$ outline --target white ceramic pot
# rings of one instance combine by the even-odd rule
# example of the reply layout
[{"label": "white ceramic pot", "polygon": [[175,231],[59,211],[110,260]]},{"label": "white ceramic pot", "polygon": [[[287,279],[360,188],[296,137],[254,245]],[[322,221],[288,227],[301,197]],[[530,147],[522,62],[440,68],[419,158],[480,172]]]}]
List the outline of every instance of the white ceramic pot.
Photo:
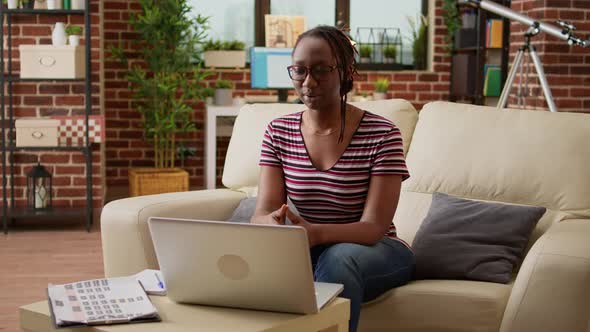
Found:
[{"label": "white ceramic pot", "polygon": [[19,1],[17,0],[8,0],[7,5],[9,10],[10,9],[14,9],[18,8],[18,5]]},{"label": "white ceramic pot", "polygon": [[47,2],[47,9],[61,9],[63,8],[63,4],[62,0],[46,0]]},{"label": "white ceramic pot", "polygon": [[70,35],[69,37],[68,35],[69,45],[74,46],[78,46],[80,43],[80,36],[78,35]]},{"label": "white ceramic pot", "polygon": [[386,93],[382,92],[373,92],[373,100],[382,100],[386,99]]},{"label": "white ceramic pot", "polygon": [[67,41],[67,36],[65,30],[65,24],[62,22],[57,22],[54,27],[53,29],[52,36],[52,45],[57,46],[61,46],[66,45]]},{"label": "white ceramic pot", "polygon": [[71,0],[71,9],[74,10],[84,10],[85,8],[85,0]]},{"label": "white ceramic pot", "polygon": [[233,103],[233,90],[231,89],[215,89],[214,96],[214,101],[215,105],[225,106],[234,104]]}]

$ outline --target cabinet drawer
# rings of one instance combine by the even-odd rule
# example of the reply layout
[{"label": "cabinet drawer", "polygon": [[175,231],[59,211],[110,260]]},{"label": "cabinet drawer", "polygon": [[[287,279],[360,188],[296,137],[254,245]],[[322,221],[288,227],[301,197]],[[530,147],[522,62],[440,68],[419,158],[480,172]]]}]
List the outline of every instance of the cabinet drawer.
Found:
[{"label": "cabinet drawer", "polygon": [[16,135],[16,147],[35,146],[58,146],[58,132],[59,120],[47,119],[18,119],[15,121]]},{"label": "cabinet drawer", "polygon": [[19,45],[21,67],[20,78],[48,78],[77,79],[85,77],[85,46],[77,46],[29,45]]}]

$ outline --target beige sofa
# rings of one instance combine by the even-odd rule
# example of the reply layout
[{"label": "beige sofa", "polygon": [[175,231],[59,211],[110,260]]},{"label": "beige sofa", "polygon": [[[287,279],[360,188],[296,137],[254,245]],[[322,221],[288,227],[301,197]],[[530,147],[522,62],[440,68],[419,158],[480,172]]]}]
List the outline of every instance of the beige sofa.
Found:
[{"label": "beige sofa", "polygon": [[[404,182],[401,197],[394,221],[398,228],[400,237],[411,243],[429,207],[432,193],[436,191],[473,199],[542,206],[548,209],[534,230],[526,256],[518,272],[509,284],[501,284],[460,280],[420,280],[391,291],[377,301],[364,305],[359,331],[590,331],[590,115],[513,110],[501,111],[486,107],[440,102],[429,103],[418,114],[411,104],[401,99],[356,104],[361,107],[391,119],[402,131],[411,178]],[[261,140],[266,125],[272,118],[302,109],[303,105],[245,105],[236,121],[225,164],[223,182],[229,189],[206,190],[122,199],[105,205],[101,218],[105,272],[107,276],[129,275],[145,268],[158,268],[146,222],[149,216],[159,216],[227,220],[242,198],[255,195],[259,168],[257,164]]]}]

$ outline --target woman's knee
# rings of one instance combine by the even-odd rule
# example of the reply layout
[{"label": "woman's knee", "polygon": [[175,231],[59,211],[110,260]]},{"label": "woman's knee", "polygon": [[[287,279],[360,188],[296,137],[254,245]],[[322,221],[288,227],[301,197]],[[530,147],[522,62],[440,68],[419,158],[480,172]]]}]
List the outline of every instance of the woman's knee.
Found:
[{"label": "woman's knee", "polygon": [[349,243],[338,243],[340,244],[335,244],[326,249],[320,256],[316,268],[316,280],[319,281],[333,282],[346,284],[352,281],[356,283],[360,283],[361,273],[357,253],[361,245]]}]

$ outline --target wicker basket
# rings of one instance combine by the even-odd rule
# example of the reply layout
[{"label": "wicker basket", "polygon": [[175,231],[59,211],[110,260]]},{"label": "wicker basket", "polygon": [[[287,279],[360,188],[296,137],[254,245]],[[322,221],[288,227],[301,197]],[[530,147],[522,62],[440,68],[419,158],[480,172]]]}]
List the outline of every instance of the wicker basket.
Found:
[{"label": "wicker basket", "polygon": [[130,196],[137,196],[148,195],[171,192],[188,191],[189,187],[189,174],[185,170],[178,168],[130,168],[128,173],[129,181],[129,188]]}]

